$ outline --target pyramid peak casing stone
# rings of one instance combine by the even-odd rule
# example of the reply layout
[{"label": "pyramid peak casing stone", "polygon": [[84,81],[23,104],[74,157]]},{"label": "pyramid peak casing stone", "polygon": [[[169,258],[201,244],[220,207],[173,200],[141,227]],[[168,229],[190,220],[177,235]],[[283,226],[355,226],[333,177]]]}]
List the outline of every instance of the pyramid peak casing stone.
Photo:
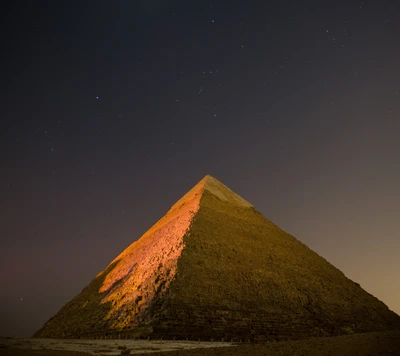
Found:
[{"label": "pyramid peak casing stone", "polygon": [[93,338],[98,337],[140,337],[188,339],[261,340],[329,335],[400,328],[400,317],[321,257],[257,212],[252,205],[214,178],[207,175],[171,207],[167,214],[152,226],[143,236],[128,247],[79,294],[68,303],[36,333],[37,337]]}]

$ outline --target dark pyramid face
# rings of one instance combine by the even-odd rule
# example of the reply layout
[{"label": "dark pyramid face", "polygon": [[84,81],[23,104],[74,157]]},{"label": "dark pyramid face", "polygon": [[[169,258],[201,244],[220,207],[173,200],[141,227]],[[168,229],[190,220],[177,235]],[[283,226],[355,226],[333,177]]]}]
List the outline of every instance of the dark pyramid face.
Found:
[{"label": "dark pyramid face", "polygon": [[242,339],[261,340],[273,338],[291,338],[382,330],[400,327],[400,318],[383,304],[306,246],[265,218],[250,204],[212,177],[207,176],[171,208],[169,212],[141,237],[124,251],[78,295],[66,305],[36,333],[36,337],[134,337],[143,336],[191,339]]}]

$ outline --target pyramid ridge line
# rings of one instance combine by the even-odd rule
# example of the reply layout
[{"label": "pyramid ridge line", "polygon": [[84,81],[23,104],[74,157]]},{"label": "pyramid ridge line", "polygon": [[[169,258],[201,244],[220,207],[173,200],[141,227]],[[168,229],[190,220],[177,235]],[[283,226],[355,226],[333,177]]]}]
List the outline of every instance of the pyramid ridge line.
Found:
[{"label": "pyramid ridge line", "polygon": [[240,208],[251,205],[212,176],[207,175],[176,202],[169,212],[111,262],[107,268],[83,290],[66,304],[35,333],[34,337],[73,338],[138,338],[188,338],[199,339],[244,338],[256,341],[266,341],[272,339],[297,338],[374,331],[400,327],[400,318],[382,302],[345,276],[342,272],[304,244],[275,225],[254,209]]}]

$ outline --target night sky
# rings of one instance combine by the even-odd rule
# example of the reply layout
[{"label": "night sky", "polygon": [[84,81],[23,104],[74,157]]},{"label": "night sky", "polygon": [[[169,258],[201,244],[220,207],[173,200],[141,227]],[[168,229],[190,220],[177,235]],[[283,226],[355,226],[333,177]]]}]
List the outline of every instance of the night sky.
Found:
[{"label": "night sky", "polygon": [[262,214],[299,239],[399,314],[400,308],[400,4],[396,1],[196,1],[164,0],[88,1],[10,1],[1,9],[0,190],[0,281],[0,335],[29,336],[83,288],[117,255],[167,212],[171,205],[208,173],[215,177],[254,205]]}]

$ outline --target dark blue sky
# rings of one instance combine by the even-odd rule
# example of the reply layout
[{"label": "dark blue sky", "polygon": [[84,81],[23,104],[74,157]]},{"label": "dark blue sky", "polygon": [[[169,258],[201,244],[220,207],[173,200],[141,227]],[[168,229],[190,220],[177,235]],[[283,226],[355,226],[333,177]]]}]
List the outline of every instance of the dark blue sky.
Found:
[{"label": "dark blue sky", "polygon": [[398,223],[400,188],[400,4],[388,1],[233,1],[228,5],[223,1],[143,1],[11,1],[1,10],[1,100],[0,251],[2,290],[0,294],[0,335],[29,336],[76,294],[121,251],[135,240],[163,215],[175,201],[207,174],[211,174],[253,204],[262,214],[305,243],[400,314],[400,263],[400,227]]}]

